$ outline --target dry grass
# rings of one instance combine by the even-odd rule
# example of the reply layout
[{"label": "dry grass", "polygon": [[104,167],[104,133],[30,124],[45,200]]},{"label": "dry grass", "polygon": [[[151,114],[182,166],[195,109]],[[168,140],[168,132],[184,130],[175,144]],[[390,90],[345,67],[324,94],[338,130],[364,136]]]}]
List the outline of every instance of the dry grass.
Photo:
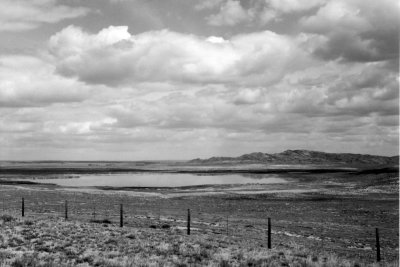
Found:
[{"label": "dry grass", "polygon": [[7,266],[130,266],[314,266],[324,266],[328,267],[345,266],[353,267],[358,266],[398,266],[398,262],[377,264],[364,262],[360,260],[351,260],[340,258],[329,252],[317,254],[294,243],[289,244],[287,248],[269,250],[250,240],[235,240],[225,236],[212,236],[204,234],[185,235],[184,231],[178,229],[120,228],[114,225],[94,223],[70,222],[52,218],[44,219],[22,220],[3,215],[0,219],[0,267]]}]

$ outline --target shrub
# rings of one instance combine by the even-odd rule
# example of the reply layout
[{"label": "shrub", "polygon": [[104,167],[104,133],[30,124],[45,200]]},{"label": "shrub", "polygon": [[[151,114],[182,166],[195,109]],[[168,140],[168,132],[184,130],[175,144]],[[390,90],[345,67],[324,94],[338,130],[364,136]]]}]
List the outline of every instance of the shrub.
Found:
[{"label": "shrub", "polygon": [[109,239],[105,241],[104,244],[117,246],[118,244],[118,242],[114,239]]},{"label": "shrub", "polygon": [[[218,266],[221,267],[230,267],[230,265],[228,261],[226,260],[222,260],[220,261]],[[253,265],[248,265],[251,266]]]},{"label": "shrub", "polygon": [[24,224],[28,226],[30,226],[34,224],[34,222],[30,220],[25,220]]},{"label": "shrub", "polygon": [[20,257],[15,259],[14,260],[11,264],[10,266],[13,267],[34,267],[39,266],[48,267],[57,266],[52,263],[53,262],[48,262],[44,264],[41,264],[39,260],[32,256],[26,256],[24,255]]},{"label": "shrub", "polygon": [[0,218],[2,220],[5,222],[9,222],[17,220],[16,219],[10,215],[2,215]]},{"label": "shrub", "polygon": [[135,235],[131,233],[131,234],[126,235],[126,238],[131,239],[136,239],[136,236]]},{"label": "shrub", "polygon": [[91,219],[90,222],[93,223],[107,224],[111,224],[112,222],[108,219]]}]

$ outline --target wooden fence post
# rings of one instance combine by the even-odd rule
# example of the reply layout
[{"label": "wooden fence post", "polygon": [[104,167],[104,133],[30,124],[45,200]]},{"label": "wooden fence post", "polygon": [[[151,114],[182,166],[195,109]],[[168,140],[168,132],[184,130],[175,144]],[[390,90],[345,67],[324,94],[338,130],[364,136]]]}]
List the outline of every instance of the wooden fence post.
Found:
[{"label": "wooden fence post", "polygon": [[65,200],[65,220],[68,220],[68,202],[69,201]]},{"label": "wooden fence post", "polygon": [[96,207],[94,203],[93,206],[93,213],[92,214],[93,220],[96,220]]},{"label": "wooden fence post", "polygon": [[229,223],[228,219],[229,215],[227,213],[226,220],[226,231],[228,237],[229,235]]},{"label": "wooden fence post", "polygon": [[24,211],[25,207],[24,198],[22,198],[22,217],[24,217],[25,213]]},{"label": "wooden fence post", "polygon": [[271,249],[271,218],[268,218],[268,249]]},{"label": "wooden fence post", "polygon": [[191,219],[190,214],[190,209],[188,209],[187,222],[187,235],[190,235],[190,223]]},{"label": "wooden fence post", "polygon": [[377,258],[377,262],[380,262],[381,260],[380,248],[379,235],[379,231],[377,227],[376,229],[376,251],[377,255],[376,256]]},{"label": "wooden fence post", "polygon": [[120,227],[123,227],[123,204],[120,204]]},{"label": "wooden fence post", "polygon": [[161,225],[161,215],[160,212],[161,214],[160,204],[158,204],[158,224]]}]

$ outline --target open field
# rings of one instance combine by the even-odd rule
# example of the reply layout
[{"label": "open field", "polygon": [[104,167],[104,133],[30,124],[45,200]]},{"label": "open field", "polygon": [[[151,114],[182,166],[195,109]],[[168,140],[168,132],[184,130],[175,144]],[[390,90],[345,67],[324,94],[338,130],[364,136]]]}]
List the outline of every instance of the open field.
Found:
[{"label": "open field", "polygon": [[[0,213],[11,215],[17,220],[2,224],[3,245],[0,250],[4,263],[19,259],[22,250],[27,255],[49,262],[60,260],[67,264],[85,263],[94,265],[98,262],[107,262],[112,266],[125,266],[149,263],[168,265],[190,264],[207,265],[254,265],[291,266],[352,266],[373,264],[376,258],[375,243],[375,228],[379,228],[383,263],[398,265],[399,239],[398,171],[390,169],[360,172],[341,171],[331,172],[293,172],[277,174],[289,182],[282,184],[212,185],[172,188],[78,188],[24,183],[20,173],[18,182],[14,179],[4,181],[0,188]],[[79,230],[79,248],[74,244],[69,245],[66,234],[73,227]],[[267,217],[272,219],[272,250],[267,250]],[[186,236],[187,208],[191,211],[192,231],[190,236]],[[124,228],[118,228],[120,203],[124,206]],[[47,237],[36,232],[38,243],[32,242],[28,236],[36,231],[49,233]],[[25,201],[25,218],[21,218],[21,198]],[[68,203],[68,221],[64,222],[66,199]],[[13,245],[8,241],[13,236],[21,239]],[[67,256],[69,249],[74,249],[73,256]],[[104,244],[111,238],[115,241],[109,241],[110,245]],[[243,175],[257,175],[255,172]],[[108,224],[92,223],[102,221]],[[55,229],[53,234],[49,229]]]},{"label": "open field", "polygon": [[261,241],[247,239],[239,239],[228,236],[197,233],[189,236],[183,234],[181,230],[171,228],[167,229],[137,228],[126,227],[120,228],[114,225],[71,221],[66,222],[62,220],[53,218],[16,220],[2,215],[0,222],[2,229],[0,237],[0,266],[165,266],[197,266],[201,265],[214,266],[325,266],[329,267],[342,266],[398,266],[396,262],[369,263],[365,260],[348,259],[338,256],[331,251],[321,251],[306,248],[293,241],[278,245],[269,251]]}]

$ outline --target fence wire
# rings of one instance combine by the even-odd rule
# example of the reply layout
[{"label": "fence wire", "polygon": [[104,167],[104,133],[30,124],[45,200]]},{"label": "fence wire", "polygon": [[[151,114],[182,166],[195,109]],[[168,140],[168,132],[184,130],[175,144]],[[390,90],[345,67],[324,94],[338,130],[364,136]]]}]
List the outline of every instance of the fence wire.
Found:
[{"label": "fence wire", "polygon": [[[105,196],[93,197],[82,197],[78,200],[73,193],[70,198],[61,199],[56,193],[39,196],[28,193],[23,199],[5,195],[0,197],[0,214],[12,215],[18,217],[32,218],[53,217],[62,220],[119,225],[123,222],[123,227],[144,228],[171,228],[186,233],[188,226],[188,214],[190,209],[190,233],[225,236],[233,240],[257,242],[266,246],[269,238],[280,237],[273,240],[275,245],[283,241],[285,237],[311,240],[318,246],[324,247],[328,242],[334,243],[339,242],[346,243],[345,237],[337,240],[324,236],[324,226],[317,223],[313,224],[309,222],[295,222],[280,220],[272,221],[272,228],[271,235],[268,234],[268,218],[264,215],[259,217],[244,218],[227,211],[211,212],[201,208],[178,208],[165,205],[146,199],[139,199],[133,203],[130,199],[125,197],[115,198]],[[344,226],[364,237],[364,242],[371,244],[371,249],[374,250],[375,236],[374,228],[368,233],[362,232],[353,225],[339,225],[329,228],[330,235],[340,236]],[[389,237],[398,239],[398,233],[392,229],[383,227],[379,229],[381,237]],[[294,233],[286,230],[293,223],[297,224],[298,232]],[[387,240],[381,238],[382,247],[386,245]],[[311,233],[308,237],[306,233]],[[337,244],[337,249],[341,248]]]}]

